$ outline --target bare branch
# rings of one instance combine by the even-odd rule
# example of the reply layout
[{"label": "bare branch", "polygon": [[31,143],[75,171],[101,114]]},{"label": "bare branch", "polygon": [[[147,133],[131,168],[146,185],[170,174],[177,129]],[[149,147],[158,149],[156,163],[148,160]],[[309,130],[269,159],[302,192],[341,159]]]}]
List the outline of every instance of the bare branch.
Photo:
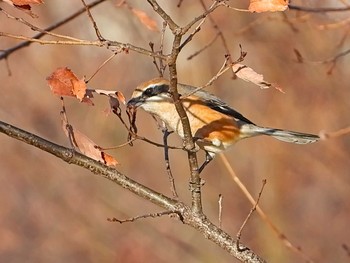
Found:
[{"label": "bare branch", "polygon": [[187,57],[187,60],[190,60],[201,53],[208,48],[217,40],[220,35],[220,34],[217,33],[211,41],[200,49],[191,55]]},{"label": "bare branch", "polygon": [[204,237],[212,241],[232,255],[244,262],[255,263],[266,262],[259,257],[249,248],[240,246],[240,250],[237,250],[236,241],[229,235],[210,222],[203,214],[199,214],[195,212],[189,207],[183,203],[170,198],[147,187],[129,178],[114,168],[105,165],[97,161],[83,155],[71,149],[61,146],[28,132],[6,123],[0,121],[0,131],[8,136],[26,143],[52,154],[68,163],[77,165],[110,180],[115,183],[137,195],[159,206],[168,211],[181,215],[183,223],[192,227],[204,235]]},{"label": "bare branch", "polygon": [[114,217],[112,218],[107,218],[107,221],[112,222],[117,222],[121,224],[124,223],[134,222],[141,219],[152,218],[156,218],[161,217],[165,215],[167,215],[176,214],[176,213],[169,211],[162,211],[164,212],[153,213],[137,216],[130,218],[121,220]]},{"label": "bare branch", "polygon": [[7,12],[1,8],[0,7],[0,11],[6,15],[7,17],[7,18],[15,20],[25,25],[31,29],[31,30],[36,31],[41,33],[59,38],[75,41],[81,41],[81,40],[76,38],[59,34],[53,33],[49,31],[42,29],[30,23],[24,19],[23,18],[15,17],[11,15]]},{"label": "bare branch", "polygon": [[[215,29],[221,40],[224,48],[225,50],[225,54],[228,55],[229,60],[230,64],[231,64],[235,63],[233,62],[231,54],[229,49],[227,43],[226,39],[224,35],[215,21],[211,16],[210,13],[208,13],[209,19],[214,29]],[[206,10],[207,12],[211,9],[209,8],[208,10],[203,0],[199,0],[204,10]],[[235,75],[235,74],[232,69],[233,77],[234,79]],[[227,4],[223,1],[222,3],[225,5]]]},{"label": "bare branch", "polygon": [[174,32],[179,30],[179,27],[165,11],[161,8],[157,2],[158,1],[152,0],[147,0],[148,2],[152,7],[157,14],[165,21],[166,21],[169,27],[174,34],[178,34],[179,33]]},{"label": "bare branch", "polygon": [[[44,32],[48,32],[53,30],[73,20],[81,14],[85,12],[85,8],[82,8],[71,15],[52,25],[48,27],[43,30]],[[15,46],[0,52],[0,60],[5,58],[7,57],[14,52],[18,50],[28,46],[34,42],[32,41],[27,40],[27,41],[21,43]],[[106,1],[107,0],[97,0],[87,5],[90,8],[92,8]],[[32,39],[39,39],[46,35],[47,34],[42,32],[32,37]]]},{"label": "bare branch", "polygon": [[[287,238],[285,234],[281,232],[278,228],[272,221],[265,212],[261,209],[259,205],[258,206],[257,204],[256,209],[258,213],[263,220],[272,230],[276,235],[283,243],[286,247],[297,254],[298,254],[308,262],[310,263],[314,261],[308,256],[309,255],[304,254],[300,247],[298,246],[293,245],[289,239]],[[226,157],[224,154],[220,154],[220,157],[227,170],[235,182],[246,197],[251,203],[254,206],[256,202],[245,186],[238,177],[231,166]]]},{"label": "bare branch", "polygon": [[194,140],[192,134],[188,118],[185,110],[180,99],[179,94],[177,90],[177,72],[176,63],[178,55],[180,51],[181,41],[183,34],[187,31],[183,31],[170,17],[158,4],[155,0],[148,0],[148,1],[155,11],[168,25],[173,34],[174,38],[172,45],[171,53],[168,57],[168,63],[170,78],[170,92],[172,96],[176,110],[179,115],[183,129],[184,133],[184,137],[183,141],[185,150],[187,151],[190,169],[191,176],[190,182],[190,186],[192,198],[192,204],[191,208],[194,213],[198,214],[202,214],[201,187],[201,180],[199,174],[198,164],[196,152],[196,148]]},{"label": "bare branch", "polygon": [[90,20],[91,20],[92,23],[96,34],[98,38],[100,41],[104,41],[105,40],[102,36],[97,26],[97,24],[94,19],[90,11],[90,7],[86,4],[84,0],[81,0],[85,8]]}]

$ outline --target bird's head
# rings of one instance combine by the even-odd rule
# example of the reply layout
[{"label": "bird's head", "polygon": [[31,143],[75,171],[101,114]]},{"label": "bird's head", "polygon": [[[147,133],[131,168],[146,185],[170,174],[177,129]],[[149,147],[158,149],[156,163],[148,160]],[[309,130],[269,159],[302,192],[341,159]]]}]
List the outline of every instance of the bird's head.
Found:
[{"label": "bird's head", "polygon": [[129,108],[133,108],[135,109],[139,107],[150,113],[159,113],[159,108],[165,103],[171,103],[172,101],[171,95],[169,92],[169,83],[166,79],[160,78],[156,78],[140,84],[134,91],[130,100],[128,101],[127,106]]}]

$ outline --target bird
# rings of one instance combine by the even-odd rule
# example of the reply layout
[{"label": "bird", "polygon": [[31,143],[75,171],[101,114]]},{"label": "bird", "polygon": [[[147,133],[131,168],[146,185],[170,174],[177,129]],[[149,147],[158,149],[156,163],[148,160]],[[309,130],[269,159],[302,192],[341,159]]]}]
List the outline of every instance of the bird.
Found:
[{"label": "bird", "polygon": [[[225,150],[240,140],[243,139],[261,135],[266,135],[285,142],[299,144],[307,144],[316,142],[321,138],[317,135],[267,127],[259,126],[252,122],[219,98],[212,94],[204,90],[188,85],[178,83],[177,88],[181,100],[189,121],[193,138],[197,146],[206,152],[206,159],[199,169],[199,173],[203,170],[206,165],[214,158],[216,154]],[[168,80],[164,78],[155,78],[138,85],[132,94],[131,98],[127,103],[127,108],[136,110],[140,108],[163,121],[169,129],[175,132],[184,140],[184,133],[181,120],[175,106],[170,90],[170,84]]]}]

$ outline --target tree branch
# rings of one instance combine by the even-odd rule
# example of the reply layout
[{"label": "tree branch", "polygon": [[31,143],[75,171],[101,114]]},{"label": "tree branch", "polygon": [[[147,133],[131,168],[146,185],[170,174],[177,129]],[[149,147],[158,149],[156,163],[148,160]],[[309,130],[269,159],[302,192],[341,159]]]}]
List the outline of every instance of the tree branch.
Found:
[{"label": "tree branch", "polygon": [[[71,15],[52,25],[44,29],[43,31],[51,31],[73,20],[81,14],[83,14],[86,10],[85,8],[81,8],[81,9],[77,11]],[[28,46],[34,42],[32,41],[27,41],[29,40],[26,41],[21,43],[17,45],[5,50],[0,52],[0,60],[8,57],[9,55],[18,50]],[[106,1],[107,0],[97,0],[87,5],[90,8],[92,8]],[[46,35],[46,33],[42,32],[39,33],[32,37],[32,39],[39,39]]]},{"label": "tree branch", "polygon": [[127,177],[114,168],[110,167],[68,148],[61,146],[28,132],[11,125],[4,122],[0,121],[0,132],[1,132],[15,139],[19,140],[52,154],[57,157],[70,164],[74,164],[89,170],[94,173],[108,179],[142,198],[151,202],[169,211],[180,215],[183,223],[188,225],[199,231],[206,238],[212,241],[232,255],[243,262],[256,263],[266,262],[258,256],[250,249],[240,244],[238,248],[235,239],[220,229],[206,218],[203,214],[199,214],[195,212],[188,206],[182,202],[174,200],[139,183]]}]

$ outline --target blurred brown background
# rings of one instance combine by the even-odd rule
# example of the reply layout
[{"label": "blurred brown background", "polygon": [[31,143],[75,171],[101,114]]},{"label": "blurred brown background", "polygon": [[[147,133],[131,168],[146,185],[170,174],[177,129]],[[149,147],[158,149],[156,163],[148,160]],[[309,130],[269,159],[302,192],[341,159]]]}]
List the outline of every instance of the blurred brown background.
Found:
[{"label": "blurred brown background", "polygon": [[[0,166],[0,262],[237,262],[225,252],[182,223],[166,217],[122,224],[106,222],[108,217],[126,218],[162,210],[157,207],[133,195],[107,180],[64,162],[33,147],[1,135]],[[331,64],[311,63],[325,60],[346,49],[349,43],[349,24],[340,26],[339,22],[347,18],[350,13],[300,13],[290,10],[283,13],[250,14],[220,8],[212,15],[223,33],[234,59],[239,57],[239,43],[248,54],[243,63],[263,74],[265,79],[283,88],[285,95],[274,89],[263,90],[241,80],[232,80],[230,73],[225,74],[209,89],[257,124],[313,133],[337,130],[350,125],[350,76],[348,72],[350,57],[344,57],[339,60],[331,75],[326,74]],[[350,144],[349,135],[305,146],[293,145],[262,137],[242,141],[227,151],[226,155],[235,171],[253,195],[257,196],[264,178],[267,182],[260,203],[262,208],[292,243],[299,247],[315,262],[344,262],[350,260],[342,244],[350,245],[349,225],[350,213]],[[70,146],[62,130],[59,116],[60,102],[50,91],[45,80],[57,67],[68,66],[79,76],[91,76],[102,62],[112,54],[105,48],[82,46],[59,46],[34,44],[11,55],[8,60],[13,75],[9,76],[5,60],[0,61],[1,94],[0,99],[0,119],[60,144]],[[202,173],[206,183],[203,189],[204,209],[210,219],[217,223],[219,193],[223,195],[223,229],[234,236],[252,207],[229,175],[219,157]],[[132,147],[125,147],[111,152],[121,163],[118,169],[130,177],[158,191],[170,195],[169,185],[164,166],[162,149],[140,141]],[[109,106],[106,98],[95,98],[95,107],[90,107],[68,98],[66,104],[70,122],[101,146],[114,146],[125,142],[127,134],[116,117],[102,112]],[[210,48],[191,60],[186,58],[209,42],[217,34],[208,20],[193,40],[181,53],[178,63],[179,82],[202,86],[220,69],[224,59],[225,51],[219,39]],[[91,88],[120,90],[128,99],[136,85],[157,75],[152,59],[134,52],[118,55],[97,74],[89,84]],[[126,8],[118,8],[115,1],[108,1],[91,10],[102,33],[106,38],[147,48],[150,41],[159,46],[160,34],[149,30]],[[287,249],[265,222],[255,212],[243,232],[242,241],[270,262],[304,262],[303,258]],[[15,15],[23,17],[43,29],[83,7],[80,1],[47,1],[33,10],[40,18],[33,19],[1,2],[0,6]],[[189,175],[185,152],[172,150],[170,158],[180,198],[189,203],[188,179]],[[158,1],[180,25],[184,25],[203,11],[198,1],[183,1],[181,8],[176,7],[178,1]],[[87,15],[84,14],[54,32],[85,39],[97,39]],[[163,137],[150,116],[139,111],[138,124],[140,134],[160,142]],[[0,31],[20,35],[33,36],[33,31],[0,13]],[[133,7],[145,12],[161,26],[161,22],[145,1],[127,1]],[[16,40],[0,37],[0,49],[6,49],[20,43]],[[298,49],[307,61],[298,64],[293,49]],[[231,1],[232,7],[247,8],[247,1]],[[339,6],[341,1],[321,1],[326,6]],[[172,134],[170,144],[181,145],[181,141]],[[319,25],[334,24],[331,29],[321,30]],[[172,36],[168,33],[166,37],[166,47],[170,46]],[[307,1],[309,7],[318,6],[319,1]],[[292,3],[304,5],[303,0]]]}]

